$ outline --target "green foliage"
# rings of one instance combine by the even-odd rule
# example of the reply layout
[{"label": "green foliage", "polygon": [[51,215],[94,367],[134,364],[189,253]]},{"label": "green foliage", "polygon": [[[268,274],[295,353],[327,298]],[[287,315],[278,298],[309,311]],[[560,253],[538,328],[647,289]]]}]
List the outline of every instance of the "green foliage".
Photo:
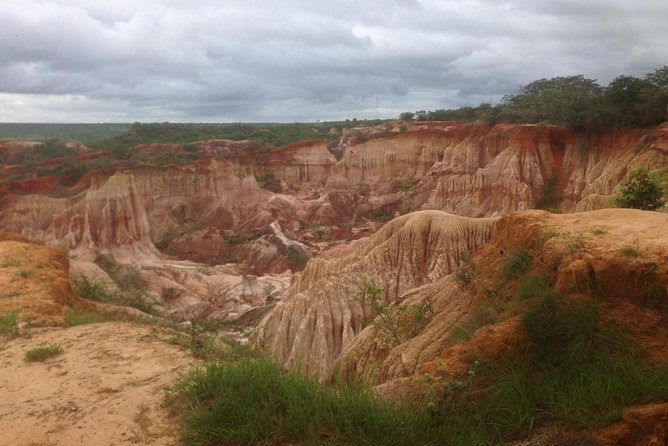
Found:
[{"label": "green foliage", "polygon": [[656,180],[651,177],[647,168],[641,167],[630,173],[628,180],[621,183],[620,187],[621,195],[615,199],[615,204],[620,207],[646,210],[656,210],[665,205],[666,201],[663,197],[663,186]]},{"label": "green foliage", "polygon": [[619,248],[618,252],[623,255],[626,256],[631,257],[635,257],[639,256],[640,252],[639,248],[634,246],[633,246],[626,245]]},{"label": "green foliage", "polygon": [[404,112],[400,114],[399,119],[401,120],[408,121],[412,121],[415,117],[415,113],[409,112]]},{"label": "green foliage", "polygon": [[99,314],[93,313],[80,313],[76,311],[68,311],[65,316],[67,322],[69,326],[74,326],[92,324],[104,322],[107,321],[105,317]]},{"label": "green foliage", "polygon": [[299,123],[287,124],[265,123],[133,123],[125,134],[89,142],[93,147],[110,150],[150,143],[173,143],[182,144],[211,139],[251,140],[259,147],[280,147],[297,141],[317,139],[323,139],[329,143],[340,139],[343,130],[363,126],[371,126],[381,124],[383,120],[354,120],[311,123]]},{"label": "green foliage", "polygon": [[556,296],[554,292],[550,287],[549,279],[547,277],[540,275],[530,275],[522,278],[520,281],[517,288],[517,296],[523,299],[527,299],[535,297],[544,298],[552,296]]},{"label": "green foliage", "polygon": [[426,300],[422,303],[410,304],[397,304],[383,298],[381,289],[373,282],[365,282],[354,298],[370,311],[370,318],[379,335],[383,340],[391,345],[398,345],[416,336],[431,320],[434,314],[431,300]]},{"label": "green foliage", "polygon": [[414,186],[414,184],[412,180],[403,180],[399,186],[399,191],[402,192],[406,193],[411,191]]},{"label": "green foliage", "polygon": [[19,334],[18,321],[19,323],[19,313],[18,309],[13,311],[5,314],[0,314],[0,336],[8,338],[16,338]]},{"label": "green foliage", "polygon": [[505,278],[519,277],[530,269],[533,259],[533,253],[530,251],[522,249],[515,250],[511,255],[503,259],[503,274]]},{"label": "green foliage", "polygon": [[418,121],[441,120],[479,121],[489,125],[499,122],[524,123],[547,123],[588,129],[606,128],[637,127],[645,128],[655,126],[667,119],[668,101],[668,66],[664,66],[640,79],[630,76],[619,76],[606,87],[602,87],[593,80],[579,75],[536,80],[522,87],[517,94],[505,96],[499,105],[494,106],[484,103],[476,107],[467,106],[455,109],[428,111],[421,110],[413,114]]},{"label": "green foliage", "polygon": [[592,234],[599,236],[607,234],[608,231],[606,229],[602,228],[596,228],[592,229]]},{"label": "green foliage", "polygon": [[276,179],[274,174],[270,172],[266,172],[264,173],[255,175],[256,181],[259,187],[265,189],[275,192],[281,192],[281,187],[280,182]]},{"label": "green foliage", "polygon": [[411,212],[412,212],[413,209],[411,205],[407,203],[404,203],[400,206],[399,211],[400,215],[405,215]]},{"label": "green foliage", "polygon": [[559,211],[558,204],[559,206],[559,201],[557,188],[558,178],[557,174],[553,173],[547,182],[543,184],[542,191],[541,199],[537,202],[537,208],[540,209],[546,210],[551,212],[555,211]]},{"label": "green foliage", "polygon": [[364,445],[381,444],[386,445],[427,444],[429,434],[421,429],[426,426],[425,419],[413,414],[404,407],[394,408],[391,404],[378,400],[370,392],[345,386],[325,387],[302,375],[289,372],[265,358],[245,355],[233,362],[217,362],[191,372],[172,389],[173,393],[185,395],[188,406],[182,440],[188,445],[243,444],[351,444]]},{"label": "green foliage", "polygon": [[291,245],[288,249],[288,253],[287,257],[292,267],[298,269],[303,269],[307,264],[310,257],[308,253]]},{"label": "green foliage", "polygon": [[25,354],[25,360],[28,362],[40,362],[44,361],[49,358],[56,356],[60,354],[64,351],[60,344],[45,344],[47,345],[42,345],[27,351]]},{"label": "green foliage", "polygon": [[382,208],[378,208],[371,213],[371,218],[376,221],[383,223],[390,221],[392,217],[391,216],[387,209]]}]

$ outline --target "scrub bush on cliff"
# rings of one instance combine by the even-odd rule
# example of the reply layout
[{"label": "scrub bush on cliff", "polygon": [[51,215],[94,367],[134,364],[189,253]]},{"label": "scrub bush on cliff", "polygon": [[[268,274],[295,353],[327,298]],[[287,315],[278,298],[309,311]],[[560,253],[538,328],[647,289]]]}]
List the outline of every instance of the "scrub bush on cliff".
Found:
[{"label": "scrub bush on cliff", "polygon": [[657,181],[652,179],[647,168],[641,167],[631,172],[629,179],[620,185],[621,196],[616,198],[615,203],[619,207],[640,209],[643,210],[656,210],[665,205],[666,201],[663,197],[663,186]]}]

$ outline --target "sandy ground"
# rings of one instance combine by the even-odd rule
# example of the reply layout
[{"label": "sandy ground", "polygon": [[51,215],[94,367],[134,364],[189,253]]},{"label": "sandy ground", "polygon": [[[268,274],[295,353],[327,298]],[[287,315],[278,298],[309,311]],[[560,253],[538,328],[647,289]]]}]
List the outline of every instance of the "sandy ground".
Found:
[{"label": "sandy ground", "polygon": [[[33,329],[6,344],[0,354],[0,446],[89,445],[165,445],[177,443],[178,427],[163,405],[164,397],[163,389],[197,363],[186,350],[166,343],[169,333],[157,327],[129,323],[108,322],[67,328]],[[61,345],[65,352],[42,362],[27,363],[24,358],[25,352],[44,343],[56,343]]]}]

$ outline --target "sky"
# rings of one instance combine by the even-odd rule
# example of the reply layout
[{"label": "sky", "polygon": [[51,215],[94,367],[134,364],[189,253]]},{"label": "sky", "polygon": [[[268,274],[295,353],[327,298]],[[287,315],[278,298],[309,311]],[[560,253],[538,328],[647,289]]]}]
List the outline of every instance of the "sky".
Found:
[{"label": "sky", "polygon": [[520,86],[537,79],[582,74],[604,85],[621,74],[641,76],[668,63],[668,0],[463,0],[459,1],[397,0],[0,0],[0,122],[313,122],[321,120],[395,118],[403,111],[432,110],[500,101],[504,94],[515,94]]}]

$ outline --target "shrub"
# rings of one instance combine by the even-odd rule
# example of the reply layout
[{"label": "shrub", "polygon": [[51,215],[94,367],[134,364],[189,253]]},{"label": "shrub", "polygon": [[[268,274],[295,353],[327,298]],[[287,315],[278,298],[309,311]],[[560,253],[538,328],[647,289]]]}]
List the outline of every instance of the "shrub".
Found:
[{"label": "shrub", "polygon": [[533,253],[530,251],[522,249],[517,249],[510,256],[505,258],[503,262],[503,274],[506,278],[519,277],[529,270],[531,266],[533,258]]},{"label": "shrub", "polygon": [[620,187],[621,195],[615,199],[615,204],[620,207],[629,208],[634,208],[644,210],[655,210],[661,208],[666,202],[663,196],[663,188],[661,184],[650,177],[648,169],[644,167],[640,167],[630,173],[628,180],[621,183]]},{"label": "shrub", "polygon": [[47,345],[43,345],[33,349],[29,350],[25,353],[25,360],[29,362],[40,362],[57,355],[62,353],[64,351],[62,347],[58,344],[49,344]]},{"label": "shrub", "polygon": [[414,186],[413,181],[411,180],[405,180],[399,184],[399,191],[402,192],[406,193],[412,190]]},{"label": "shrub", "polygon": [[377,329],[379,334],[384,340],[392,345],[398,345],[415,336],[431,321],[434,313],[430,299],[421,303],[411,304],[396,304],[382,298],[382,289],[376,286],[374,282],[365,282],[361,290],[355,295],[354,299],[360,302],[370,310],[374,325]]},{"label": "shrub", "polygon": [[5,314],[0,314],[0,336],[11,338],[17,337],[19,334],[18,324],[19,320],[19,313],[18,309],[13,311]]},{"label": "shrub", "polygon": [[625,245],[620,248],[619,248],[618,252],[623,255],[626,256],[633,257],[637,257],[640,253],[640,251],[638,247]]}]

